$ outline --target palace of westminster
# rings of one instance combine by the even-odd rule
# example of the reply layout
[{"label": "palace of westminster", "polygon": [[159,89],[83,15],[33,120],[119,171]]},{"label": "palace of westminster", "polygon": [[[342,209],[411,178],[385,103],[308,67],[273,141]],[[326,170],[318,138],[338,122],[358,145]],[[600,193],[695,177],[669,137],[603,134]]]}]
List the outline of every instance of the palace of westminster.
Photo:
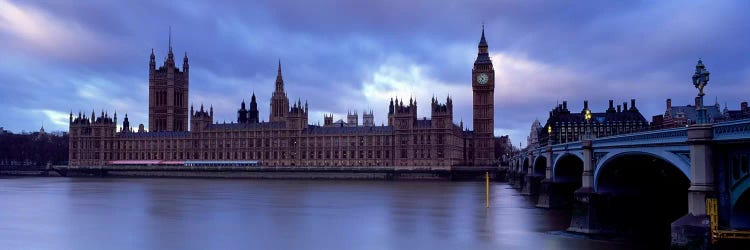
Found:
[{"label": "palace of westminster", "polygon": [[163,65],[157,68],[153,49],[150,56],[149,71],[149,106],[148,133],[141,124],[137,130],[132,129],[126,114],[121,130],[117,132],[117,114],[111,117],[103,112],[98,116],[92,112],[91,116],[70,114],[69,165],[105,165],[114,161],[179,161],[190,160],[213,161],[239,161],[256,160],[267,166],[392,166],[415,167],[487,166],[495,164],[493,137],[495,76],[483,29],[472,71],[473,111],[474,131],[453,123],[453,102],[449,96],[442,104],[436,97],[431,100],[431,119],[418,119],[416,100],[390,99],[386,125],[375,126],[372,112],[364,113],[361,125],[356,113],[349,113],[346,121],[333,122],[333,116],[325,115],[323,126],[308,124],[308,102],[290,102],[284,87],[280,62],[270,104],[268,122],[260,121],[255,94],[251,97],[249,108],[242,102],[236,123],[215,123],[213,108],[188,106],[189,76],[190,68],[186,54],[181,69],[177,67],[170,43],[168,55]]}]

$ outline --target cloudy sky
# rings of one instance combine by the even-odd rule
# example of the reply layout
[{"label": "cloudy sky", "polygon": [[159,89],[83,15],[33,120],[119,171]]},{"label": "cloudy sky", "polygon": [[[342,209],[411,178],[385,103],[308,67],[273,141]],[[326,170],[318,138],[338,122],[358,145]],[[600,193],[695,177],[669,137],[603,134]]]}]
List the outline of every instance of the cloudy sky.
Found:
[{"label": "cloudy sky", "polygon": [[664,112],[665,99],[672,98],[675,104],[690,104],[696,92],[690,80],[697,58],[703,58],[713,78],[706,91],[709,104],[717,99],[735,109],[750,97],[750,1],[401,1],[259,1],[241,4],[218,1],[0,1],[0,105],[4,108],[0,126],[15,132],[38,130],[43,123],[46,130],[66,130],[69,111],[128,113],[132,124],[147,123],[148,57],[153,47],[160,65],[168,49],[168,29],[172,26],[173,48],[179,59],[187,52],[191,66],[190,103],[214,106],[218,122],[235,120],[239,103],[254,91],[259,98],[261,117],[267,119],[278,59],[281,63],[289,99],[310,101],[312,123],[322,122],[323,113],[334,113],[338,120],[349,110],[373,109],[378,124],[385,122],[389,97],[415,98],[420,102],[419,115],[429,117],[429,101],[433,95],[443,100],[450,94],[454,99],[454,122],[471,127],[471,72],[483,21],[496,73],[495,106],[495,135],[510,134],[514,144],[524,141],[534,118],[544,119],[555,103],[566,99],[573,110],[581,109],[583,100],[589,100],[594,109],[604,110],[610,98],[620,103],[634,98],[646,118]]}]

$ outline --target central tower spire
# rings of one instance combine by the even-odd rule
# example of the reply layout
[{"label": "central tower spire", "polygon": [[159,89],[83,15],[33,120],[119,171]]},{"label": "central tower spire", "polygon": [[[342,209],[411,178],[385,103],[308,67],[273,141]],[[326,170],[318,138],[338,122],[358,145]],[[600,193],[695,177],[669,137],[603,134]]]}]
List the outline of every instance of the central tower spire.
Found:
[{"label": "central tower spire", "polygon": [[284,90],[284,86],[281,69],[281,64],[279,59],[277,72],[277,76],[275,84],[275,90],[272,95],[270,108],[270,113],[269,122],[282,122],[286,121],[286,117],[289,110],[289,101]]},{"label": "central tower spire", "polygon": [[183,59],[182,73],[176,66],[172,45],[171,25],[168,28],[168,53],[163,67],[156,68],[154,49],[152,49],[149,62],[149,116],[148,129],[151,132],[168,131],[188,131],[189,127],[189,87],[189,67],[187,53]]},{"label": "central tower spire", "polygon": [[278,92],[284,92],[284,87],[282,75],[281,66],[280,60],[279,59],[278,66],[277,74],[276,83],[275,81],[276,86],[275,91]]},{"label": "central tower spire", "polygon": [[171,35],[171,26],[169,26],[169,35],[168,44],[169,52],[171,55],[172,51],[172,45],[171,40],[172,42]]},{"label": "central tower spire", "polygon": [[166,64],[171,67],[174,67],[175,64],[174,59],[174,55],[172,49],[171,29],[171,26],[169,26],[168,43],[168,53],[167,57]]}]

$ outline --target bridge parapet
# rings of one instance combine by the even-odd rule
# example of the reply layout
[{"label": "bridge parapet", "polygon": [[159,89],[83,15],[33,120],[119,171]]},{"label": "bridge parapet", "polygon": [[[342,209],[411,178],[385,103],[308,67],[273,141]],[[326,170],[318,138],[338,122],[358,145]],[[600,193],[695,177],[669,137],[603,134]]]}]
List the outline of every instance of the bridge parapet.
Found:
[{"label": "bridge parapet", "polygon": [[569,150],[580,150],[581,148],[581,141],[574,141],[576,142],[571,142],[560,144],[556,144],[552,145],[552,150],[553,152],[557,152]]},{"label": "bridge parapet", "polygon": [[669,128],[671,129],[666,129],[647,131],[618,135],[594,139],[594,143],[596,147],[618,147],[639,145],[660,144],[683,144],[686,142],[687,134],[687,128]]},{"label": "bridge parapet", "polygon": [[723,141],[742,140],[746,140],[750,139],[749,134],[750,136],[750,119],[745,119],[743,120],[739,120],[733,121],[714,124],[713,127],[714,141]]},{"label": "bridge parapet", "polygon": [[[684,144],[686,143],[687,135],[687,127],[682,127],[678,128],[672,128],[631,133],[592,139],[596,148],[611,147],[626,147],[630,146]],[[746,119],[727,122],[715,123],[713,126],[714,141],[750,140],[750,119]],[[557,152],[581,149],[581,141],[564,143],[552,145],[552,151]],[[541,147],[532,150],[535,152],[546,152],[545,148]]]},{"label": "bridge parapet", "polygon": [[[592,139],[595,148],[610,147],[626,147],[631,146],[654,145],[677,144],[685,144],[687,136],[687,128],[672,128],[666,129],[632,133]],[[581,150],[581,141],[572,142],[552,145],[552,151],[557,152],[575,150]],[[545,148],[539,148],[534,151],[544,152]],[[747,125],[750,126],[750,120]]]}]

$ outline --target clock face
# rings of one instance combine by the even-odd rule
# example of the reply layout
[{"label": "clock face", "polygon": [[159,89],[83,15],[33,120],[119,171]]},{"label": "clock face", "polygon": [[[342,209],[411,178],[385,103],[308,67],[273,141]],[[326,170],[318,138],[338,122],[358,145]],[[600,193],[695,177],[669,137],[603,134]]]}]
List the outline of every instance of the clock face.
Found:
[{"label": "clock face", "polygon": [[489,78],[487,74],[486,73],[482,73],[478,75],[477,76],[477,82],[480,84],[486,84],[488,82]]}]

